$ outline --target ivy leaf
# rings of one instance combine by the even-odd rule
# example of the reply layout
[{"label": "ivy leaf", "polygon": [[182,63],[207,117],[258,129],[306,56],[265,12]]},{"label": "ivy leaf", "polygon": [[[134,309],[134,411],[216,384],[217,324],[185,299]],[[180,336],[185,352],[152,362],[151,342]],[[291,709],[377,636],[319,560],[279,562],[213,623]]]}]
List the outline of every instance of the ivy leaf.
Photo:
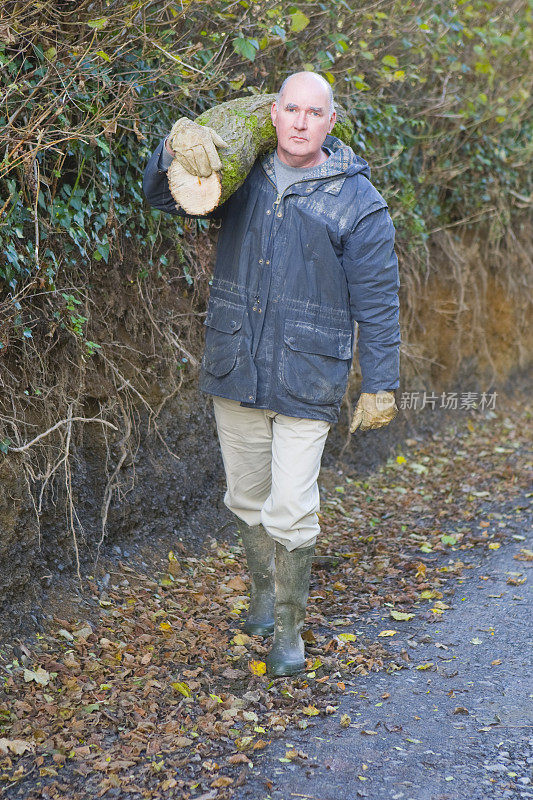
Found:
[{"label": "ivy leaf", "polygon": [[87,24],[90,27],[97,30],[100,30],[107,26],[108,21],[108,17],[96,18],[98,19],[88,21]]},{"label": "ivy leaf", "polygon": [[301,11],[298,10],[289,15],[291,20],[290,24],[290,28],[292,32],[297,33],[301,31],[306,28],[310,21],[310,19]]},{"label": "ivy leaf", "polygon": [[392,67],[397,68],[399,64],[398,60],[395,56],[391,55],[385,55],[381,60],[384,65]]},{"label": "ivy leaf", "polygon": [[253,62],[255,60],[256,54],[259,49],[259,43],[254,39],[247,39],[243,37],[239,37],[233,40],[233,47],[236,52],[249,60]]}]

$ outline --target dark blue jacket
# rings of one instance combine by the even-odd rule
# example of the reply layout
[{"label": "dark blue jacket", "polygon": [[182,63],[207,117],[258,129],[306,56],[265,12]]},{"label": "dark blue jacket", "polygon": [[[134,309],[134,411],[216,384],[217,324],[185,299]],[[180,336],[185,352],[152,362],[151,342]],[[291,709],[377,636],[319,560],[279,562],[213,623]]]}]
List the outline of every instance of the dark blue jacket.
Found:
[{"label": "dark blue jacket", "polygon": [[[209,217],[222,219],[213,279],[206,319],[206,342],[201,367],[200,388],[208,393],[292,416],[336,421],[353,357],[354,319],[358,324],[358,343],[363,393],[399,387],[399,285],[397,260],[394,250],[394,229],[385,201],[370,182],[368,164],[334,136],[327,136],[324,144],[332,153],[320,169],[320,177],[291,185],[280,198],[277,194],[272,154],[257,161],[241,187]],[[158,169],[162,142],[153,154],[144,174],[144,192],[150,204],[169,213],[180,214],[169,192],[166,174]]]}]

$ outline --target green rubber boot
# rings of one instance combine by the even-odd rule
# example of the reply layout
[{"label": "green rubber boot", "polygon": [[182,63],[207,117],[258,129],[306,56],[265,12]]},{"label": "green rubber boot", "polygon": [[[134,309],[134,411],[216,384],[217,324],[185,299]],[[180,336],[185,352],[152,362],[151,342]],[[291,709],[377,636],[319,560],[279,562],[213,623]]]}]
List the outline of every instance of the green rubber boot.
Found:
[{"label": "green rubber boot", "polygon": [[275,586],[274,582],[275,564],[274,559],[275,551],[274,540],[269,536],[261,525],[251,527],[240,521],[238,527],[244,546],[247,560],[248,569],[251,579],[250,603],[247,617],[243,625],[243,629],[246,633],[261,636],[270,636],[274,630],[274,598]]},{"label": "green rubber boot", "polygon": [[305,669],[305,652],[304,643],[300,633],[304,622],[309,590],[310,575],[315,545],[290,551],[283,545],[276,541],[275,605],[274,610],[275,624],[273,646],[266,659],[267,673],[273,676],[285,676],[295,674]]}]

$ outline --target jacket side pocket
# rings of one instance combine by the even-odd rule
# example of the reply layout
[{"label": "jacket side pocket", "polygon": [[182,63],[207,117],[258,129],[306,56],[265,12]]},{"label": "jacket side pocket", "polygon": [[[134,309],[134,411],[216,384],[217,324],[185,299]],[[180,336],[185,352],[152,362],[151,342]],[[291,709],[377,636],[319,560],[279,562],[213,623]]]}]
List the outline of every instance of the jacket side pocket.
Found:
[{"label": "jacket side pocket", "polygon": [[295,321],[286,321],[284,328],[284,344],[281,355],[280,366],[280,378],[283,385],[290,395],[311,404],[321,405],[334,404],[340,401],[345,391],[352,358],[352,335],[350,331]]},{"label": "jacket side pocket", "polygon": [[245,310],[245,306],[240,306],[225,300],[211,296],[205,322],[206,330],[205,350],[201,366],[209,373],[217,377],[221,377],[229,373],[235,365],[237,358],[241,337],[239,333],[242,327]]}]

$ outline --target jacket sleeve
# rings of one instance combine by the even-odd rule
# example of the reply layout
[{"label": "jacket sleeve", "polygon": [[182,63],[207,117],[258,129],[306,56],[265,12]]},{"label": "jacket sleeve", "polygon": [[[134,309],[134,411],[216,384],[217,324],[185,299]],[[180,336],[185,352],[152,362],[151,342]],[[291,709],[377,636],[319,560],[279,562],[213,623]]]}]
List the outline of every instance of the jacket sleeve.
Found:
[{"label": "jacket sleeve", "polygon": [[358,344],[359,360],[362,376],[362,392],[375,393],[380,390],[392,390],[399,387],[399,355],[400,339],[398,290],[399,286],[398,262],[394,249],[395,230],[387,208],[382,207],[367,214],[359,220],[346,240],[343,255],[343,265],[348,283],[352,318],[358,323]]},{"label": "jacket sleeve", "polygon": [[224,203],[213,211],[205,215],[199,215],[189,214],[177,206],[168,186],[167,169],[164,148],[165,138],[159,144],[150,159],[145,169],[143,179],[143,190],[148,203],[155,208],[173,215],[178,215],[183,217],[215,219],[222,218],[224,211]]}]

